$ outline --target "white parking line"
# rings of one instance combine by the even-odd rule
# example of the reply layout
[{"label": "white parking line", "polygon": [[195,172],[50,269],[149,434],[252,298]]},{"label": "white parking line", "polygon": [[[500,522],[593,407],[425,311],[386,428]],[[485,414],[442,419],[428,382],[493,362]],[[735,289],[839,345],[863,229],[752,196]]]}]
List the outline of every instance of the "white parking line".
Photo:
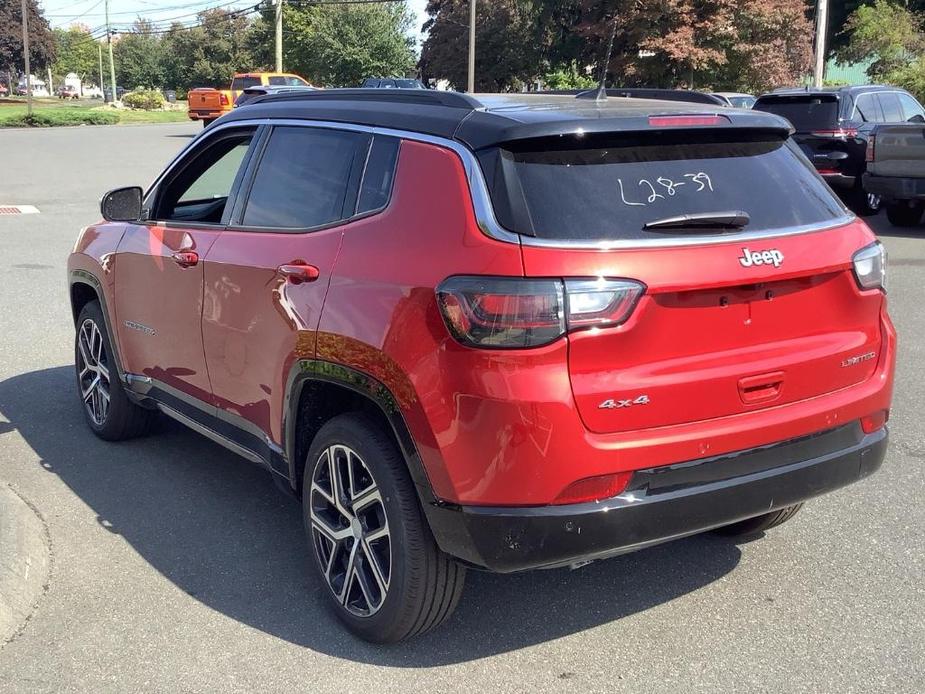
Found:
[{"label": "white parking line", "polygon": [[35,206],[29,205],[22,205],[4,204],[0,203],[0,216],[7,215],[32,214],[38,214],[39,210]]}]

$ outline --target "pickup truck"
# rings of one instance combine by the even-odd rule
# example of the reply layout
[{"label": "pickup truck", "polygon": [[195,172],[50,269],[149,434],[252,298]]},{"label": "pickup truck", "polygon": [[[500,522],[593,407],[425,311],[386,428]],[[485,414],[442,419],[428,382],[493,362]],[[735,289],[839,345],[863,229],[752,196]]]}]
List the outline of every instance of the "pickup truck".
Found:
[{"label": "pickup truck", "polygon": [[877,125],[869,136],[866,153],[866,171],[863,177],[863,187],[869,193],[879,195],[885,205],[888,218],[892,225],[903,227],[915,226],[920,222],[925,208],[925,121],[894,125]]},{"label": "pickup truck", "polygon": [[283,86],[311,86],[307,81],[297,75],[287,73],[267,72],[235,73],[229,90],[220,90],[212,88],[194,88],[188,92],[188,117],[192,120],[202,122],[204,127],[208,125],[223,114],[231,111],[237,98],[243,90],[249,87],[266,85]]}]

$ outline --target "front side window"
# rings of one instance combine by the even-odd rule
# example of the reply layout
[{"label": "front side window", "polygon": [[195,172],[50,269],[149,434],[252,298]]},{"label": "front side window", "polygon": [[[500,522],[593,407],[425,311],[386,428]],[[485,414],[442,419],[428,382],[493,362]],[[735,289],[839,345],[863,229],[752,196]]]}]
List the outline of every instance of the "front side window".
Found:
[{"label": "front side window", "polygon": [[292,229],[303,229],[325,225],[353,216],[359,182],[371,137],[361,133],[304,127],[276,127],[272,132],[259,162],[246,206],[242,222],[244,226]]},{"label": "front side window", "polygon": [[268,84],[276,86],[309,86],[307,82],[296,76],[276,75],[268,77]]},{"label": "front side window", "polygon": [[898,123],[904,121],[902,110],[897,94],[890,92],[882,92],[877,95],[883,114],[883,122],[888,123]]},{"label": "front side window", "polygon": [[913,121],[913,119],[925,119],[925,111],[921,105],[911,95],[904,93],[899,93],[898,96],[903,112],[903,121]]},{"label": "front side window", "polygon": [[249,129],[221,137],[194,152],[182,162],[177,173],[165,182],[158,194],[156,207],[152,215],[154,219],[168,221],[180,221],[210,224],[220,224],[224,218],[230,195],[253,137],[253,130]]}]

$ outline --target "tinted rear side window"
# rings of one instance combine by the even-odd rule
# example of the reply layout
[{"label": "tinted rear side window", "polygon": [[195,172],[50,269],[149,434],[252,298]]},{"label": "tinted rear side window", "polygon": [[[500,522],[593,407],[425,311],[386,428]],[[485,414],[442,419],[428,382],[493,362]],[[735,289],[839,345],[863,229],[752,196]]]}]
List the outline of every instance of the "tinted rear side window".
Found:
[{"label": "tinted rear side window", "polygon": [[369,135],[358,133],[302,127],[279,127],[274,129],[261,157],[242,219],[245,226],[303,229],[332,223],[353,215],[359,181],[369,144]]},{"label": "tinted rear side window", "polygon": [[498,151],[494,157],[482,155],[483,167],[495,167],[489,175],[495,210],[501,224],[514,231],[546,239],[613,240],[662,238],[685,232],[676,230],[644,231],[645,223],[683,214],[745,211],[752,218],[745,231],[768,230],[826,222],[845,214],[844,208],[790,139],[749,138],[729,132],[730,141],[691,141],[692,136],[673,132],[674,143],[654,134],[608,141],[588,142],[572,149],[551,140]]},{"label": "tinted rear side window", "polygon": [[269,85],[282,86],[307,86],[307,83],[303,80],[294,76],[281,76],[272,76],[268,77],[268,81]]},{"label": "tinted rear side window", "polygon": [[767,112],[784,117],[792,124],[797,132],[808,132],[814,130],[833,129],[837,125],[839,106],[836,95],[815,95],[811,94],[795,96],[771,96],[761,97],[753,107],[754,110]]},{"label": "tinted rear side window", "polygon": [[385,207],[389,200],[394,177],[399,147],[399,140],[395,138],[377,136],[371,146],[364,173],[357,206],[357,214],[375,210]]}]

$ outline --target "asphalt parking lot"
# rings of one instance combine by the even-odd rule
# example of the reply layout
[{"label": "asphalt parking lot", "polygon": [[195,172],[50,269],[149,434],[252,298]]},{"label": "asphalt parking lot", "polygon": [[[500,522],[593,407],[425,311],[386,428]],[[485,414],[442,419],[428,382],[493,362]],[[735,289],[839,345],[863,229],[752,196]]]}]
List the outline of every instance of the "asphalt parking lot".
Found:
[{"label": "asphalt parking lot", "polygon": [[165,420],[153,436],[121,444],[101,443],[85,427],[73,387],[73,327],[66,293],[65,260],[80,227],[97,219],[99,194],[114,186],[147,183],[199,128],[183,124],[0,132],[0,204],[35,204],[41,214],[0,218],[0,351],[0,481],[36,508],[46,525],[51,549],[50,578],[28,622],[0,651],[0,692],[252,691],[385,692],[399,691],[804,692],[925,692],[925,447],[925,310],[925,227],[905,232],[890,227],[883,215],[871,221],[891,253],[890,305],[901,338],[890,452],[882,470],[869,480],[810,503],[793,521],[754,541],[739,544],[712,536],[697,537],[584,567],[503,577],[471,572],[458,611],[442,629],[408,643],[385,648],[370,646],[346,634],[326,611],[320,585],[310,575],[298,505],[279,494],[263,471],[192,432]]}]

